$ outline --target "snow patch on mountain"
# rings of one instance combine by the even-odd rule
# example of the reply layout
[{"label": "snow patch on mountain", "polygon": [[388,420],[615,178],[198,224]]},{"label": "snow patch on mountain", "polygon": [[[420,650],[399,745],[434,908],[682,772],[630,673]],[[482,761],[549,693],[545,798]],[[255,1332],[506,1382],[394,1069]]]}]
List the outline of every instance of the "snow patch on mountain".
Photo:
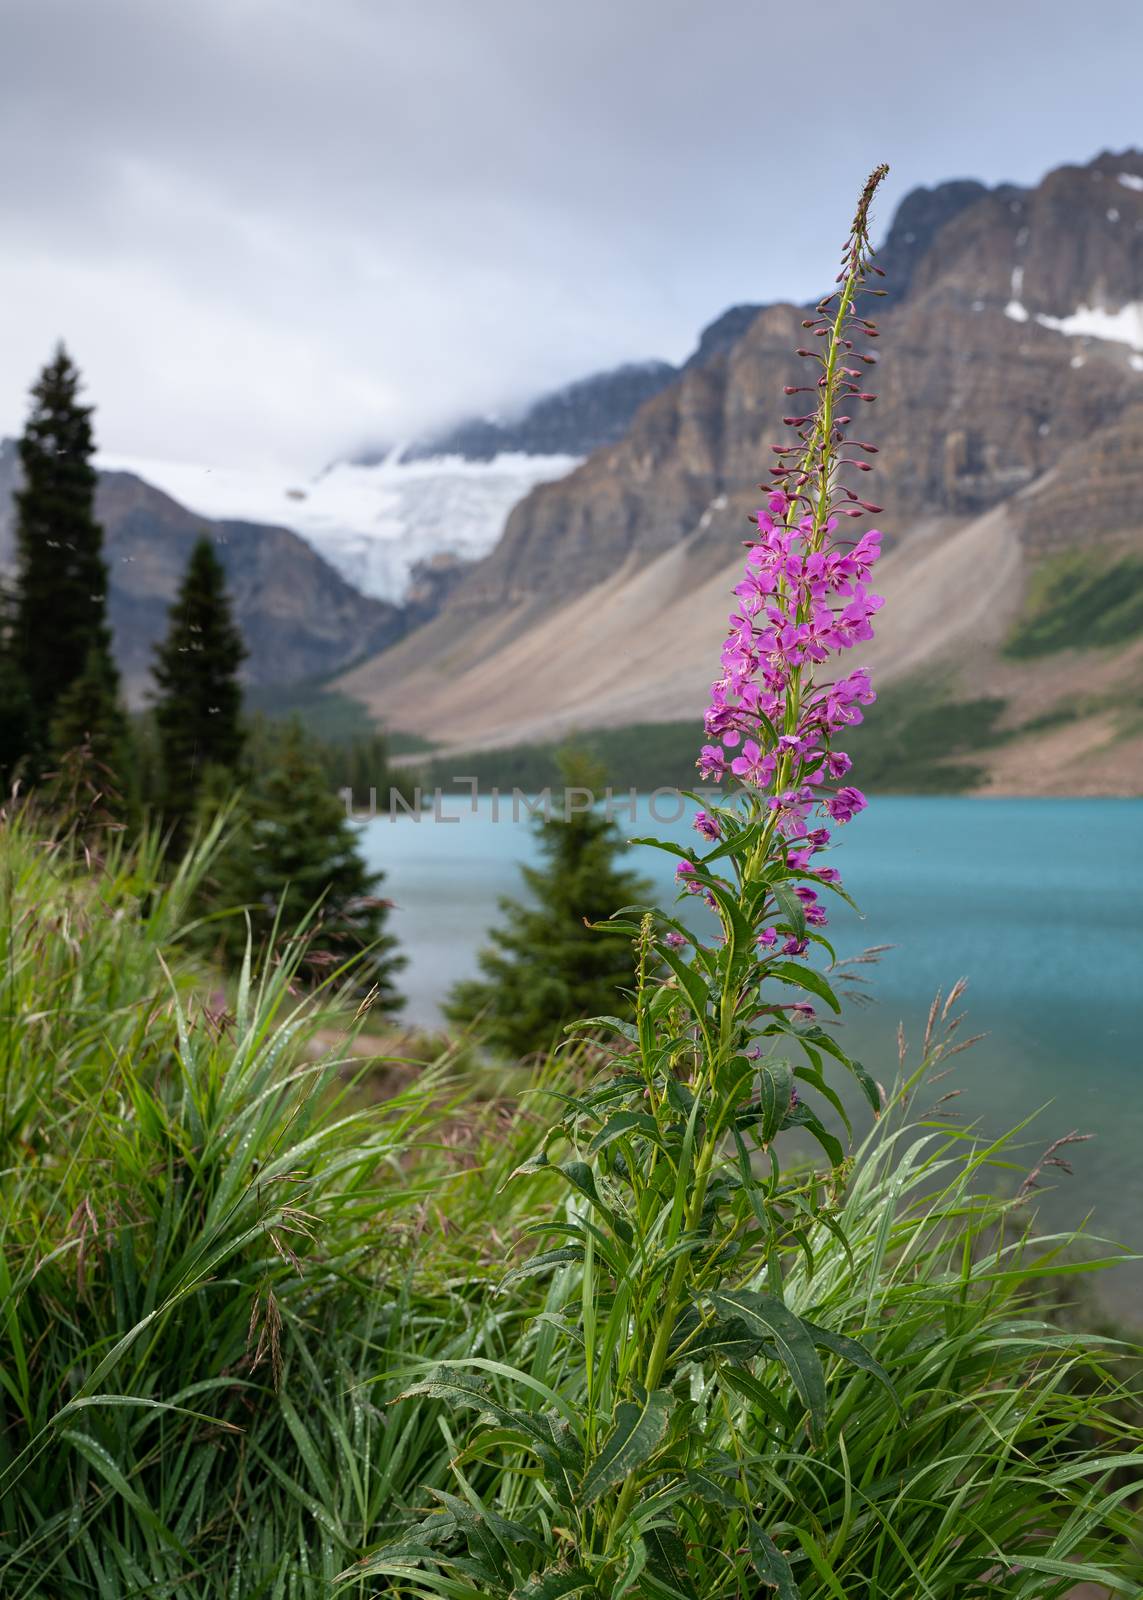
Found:
[{"label": "snow patch on mountain", "polygon": [[[1129,302],[1115,311],[1081,305],[1068,317],[1056,317],[1037,312],[1034,319],[1038,324],[1073,337],[1093,338],[1127,344],[1135,351],[1143,351],[1143,302]],[[1005,315],[1015,321],[1023,323],[1029,320],[1029,312],[1018,299],[1012,299],[1005,307]]]},{"label": "snow patch on mountain", "polygon": [[315,479],[293,478],[283,473],[101,454],[97,463],[102,470],[132,472],[192,510],[212,519],[232,519],[286,526],[307,540],[345,579],[366,595],[399,602],[405,595],[413,566],[445,551],[465,560],[479,559],[495,547],[511,509],[537,484],[561,478],[579,464],[577,456],[502,453],[488,461],[469,461],[457,456],[404,461],[396,450],[386,460],[368,466],[339,461]]}]

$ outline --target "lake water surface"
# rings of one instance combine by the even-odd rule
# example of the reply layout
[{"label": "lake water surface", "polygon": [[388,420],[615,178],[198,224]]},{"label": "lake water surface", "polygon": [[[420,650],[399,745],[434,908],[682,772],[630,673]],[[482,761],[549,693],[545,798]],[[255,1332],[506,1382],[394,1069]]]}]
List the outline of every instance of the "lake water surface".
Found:
[{"label": "lake water surface", "polygon": [[[1043,1107],[1025,1138],[1030,1157],[1054,1137],[1077,1128],[1096,1137],[1071,1151],[1075,1176],[1056,1175],[1041,1205],[1051,1223],[1077,1223],[1090,1212],[1092,1230],[1143,1251],[1143,801],[928,798],[879,798],[852,824],[835,830],[837,864],[862,916],[833,899],[831,936],[842,958],[874,945],[892,945],[875,966],[860,969],[869,977],[869,1003],[845,1007],[846,1046],[884,1083],[896,1075],[898,1021],[916,1052],[934,992],[967,977],[965,1033],[987,1033],[984,1041],[956,1057],[942,1091],[956,1088],[958,1116],[995,1134]],[[520,893],[519,864],[536,859],[534,834],[505,804],[494,822],[489,801],[449,798],[441,809],[459,822],[380,818],[362,827],[366,857],[388,875],[384,891],[397,903],[390,922],[410,962],[402,978],[408,1021],[432,1025],[451,983],[476,971],[476,951],[497,914],[497,896]],[[1104,1293],[1127,1309],[1143,1315],[1143,1270],[1130,1266],[1106,1278]],[[640,846],[633,863],[656,884],[662,905],[674,900],[672,862],[660,852]],[[624,832],[693,839],[686,823],[651,823],[645,806],[637,823],[620,822]]]}]

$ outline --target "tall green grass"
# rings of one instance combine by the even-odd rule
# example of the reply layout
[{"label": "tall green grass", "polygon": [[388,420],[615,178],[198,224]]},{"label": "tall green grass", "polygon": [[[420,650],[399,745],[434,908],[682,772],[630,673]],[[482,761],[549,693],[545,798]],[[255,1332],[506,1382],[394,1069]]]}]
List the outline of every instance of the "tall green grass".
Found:
[{"label": "tall green grass", "polygon": [[393,1392],[376,1375],[412,1355],[495,1352],[514,1337],[512,1306],[492,1306],[480,1292],[498,1234],[511,1220],[491,1198],[520,1123],[461,1108],[432,1069],[380,1105],[359,1093],[352,1030],[329,1051],[330,996],[294,997],[294,958],[257,976],[246,967],[227,997],[183,949],[193,895],[218,840],[209,836],[164,885],[158,844],[110,842],[100,862],[67,837],[40,838],[28,815],[4,823],[0,928],[0,1594],[7,1596],[312,1596],[328,1594],[333,1575],[397,1519],[409,1484],[444,1480],[448,1446],[423,1406],[384,1407]]},{"label": "tall green grass", "polygon": [[[571,1470],[569,1516],[554,1489],[551,1466],[520,1445],[521,1426],[559,1442],[590,1415],[621,1330],[595,1315],[582,1260],[542,1268],[537,1253],[563,1246],[589,1213],[587,1198],[541,1173],[509,1181],[541,1148],[545,1096],[589,1093],[581,1056],[540,1074],[522,1106],[479,1102],[448,1081],[448,1061],[410,1075],[405,1090],[377,1103],[339,994],[294,995],[291,964],[238,974],[224,993],[187,947],[196,884],[218,840],[207,837],[169,883],[155,842],[105,842],[100,859],[21,813],[6,819],[0,852],[0,1595],[40,1600],[150,1596],[197,1600],[487,1594],[783,1595],[748,1570],[748,1520],[760,1520],[802,1597],[1062,1597],[1082,1578],[1137,1595],[1143,1574],[1134,1538],[1140,1479],[1138,1413],[1119,1381],[1119,1348],[1049,1314],[1046,1300],[1099,1262],[1075,1257],[1071,1238],[1039,1236],[1019,1185],[1017,1142],[991,1142],[924,1109],[923,1073],[900,1083],[835,1195],[803,1168],[794,1182],[816,1200],[783,1257],[782,1295],[793,1314],[865,1348],[864,1365],[822,1349],[825,1427],[811,1442],[804,1395],[767,1340],[724,1349],[717,1407],[698,1367],[679,1363],[670,1380],[691,1410],[685,1492],[662,1478],[653,1453],[633,1495],[635,1564],[607,1587],[585,1588],[578,1575],[577,1521],[590,1493]],[[656,1538],[661,1509],[673,1494],[683,1540]],[[740,1482],[762,1486],[746,1517]],[[466,1377],[477,1410],[453,1404]]]}]

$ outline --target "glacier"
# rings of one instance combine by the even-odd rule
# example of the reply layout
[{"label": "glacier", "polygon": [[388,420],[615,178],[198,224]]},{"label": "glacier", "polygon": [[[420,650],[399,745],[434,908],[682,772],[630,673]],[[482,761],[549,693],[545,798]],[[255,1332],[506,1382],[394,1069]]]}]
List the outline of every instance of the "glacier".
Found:
[{"label": "glacier", "polygon": [[204,518],[251,521],[287,527],[308,541],[348,582],[368,596],[399,602],[405,597],[412,569],[419,562],[447,553],[468,561],[487,555],[499,539],[510,511],[534,486],[563,477],[579,464],[578,456],[503,453],[488,461],[471,461],[456,455],[404,461],[398,448],[378,464],[362,465],[340,461],[312,478],[264,468],[237,468],[100,453],[96,463],[101,470],[132,472]]}]

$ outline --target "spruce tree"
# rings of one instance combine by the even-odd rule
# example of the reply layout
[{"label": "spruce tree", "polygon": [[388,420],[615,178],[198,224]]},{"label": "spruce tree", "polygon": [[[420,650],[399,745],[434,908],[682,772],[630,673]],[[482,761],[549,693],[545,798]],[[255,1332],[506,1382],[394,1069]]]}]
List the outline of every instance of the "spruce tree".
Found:
[{"label": "spruce tree", "polygon": [[16,658],[29,690],[40,733],[46,736],[65,693],[87,672],[92,650],[106,658],[94,675],[106,683],[114,676],[107,616],[107,568],[103,557],[102,530],[93,513],[97,474],[91,463],[94,447],[90,407],[79,404],[80,375],[61,343],[32,390],[32,407],[18,449],[24,482],[16,495],[17,597],[15,636]]},{"label": "spruce tree", "polygon": [[127,720],[119,700],[119,677],[109,652],[96,643],[89,648],[82,672],[60,696],[49,731],[51,748],[61,757],[75,750],[121,783],[129,776],[131,762]]},{"label": "spruce tree", "polygon": [[[550,1048],[567,1022],[596,1015],[631,1016],[631,1005],[621,990],[632,983],[633,957],[629,941],[591,930],[586,924],[604,920],[622,906],[646,900],[650,890],[645,882],[616,863],[625,848],[615,824],[598,811],[559,807],[535,823],[543,865],[521,869],[532,900],[526,904],[507,896],[498,901],[504,922],[490,933],[491,942],[477,957],[483,977],[455,984],[444,1009],[450,1022],[474,1026],[493,1049],[515,1057]],[[566,784],[598,792],[601,769],[569,751],[560,756],[560,770]]]},{"label": "spruce tree", "polygon": [[194,546],[182,584],[172,606],[166,639],[156,647],[153,674],[158,690],[155,713],[161,768],[161,807],[168,818],[179,825],[192,814],[205,772],[212,767],[235,773],[243,753],[242,694],[237,673],[248,652],[233,618],[223,568],[208,538],[202,536]]},{"label": "spruce tree", "polygon": [[15,597],[10,590],[0,584],[0,789],[5,791],[27,766],[35,761],[38,743],[35,709],[17,649]]},{"label": "spruce tree", "polygon": [[[299,723],[295,719],[271,739],[270,763],[253,776],[240,802],[230,841],[218,863],[211,898],[216,909],[248,908],[255,944],[262,947],[277,925],[279,939],[289,940],[316,905],[319,909],[310,930],[310,970],[322,977],[328,967],[369,948],[356,970],[355,983],[363,990],[376,989],[375,1008],[393,1012],[402,1004],[393,980],[405,960],[396,953],[396,940],[384,930],[390,903],[377,894],[383,875],[369,870],[361,856],[354,828]],[[247,935],[245,919],[229,916],[218,922],[223,954],[235,965],[242,959]],[[213,799],[208,789],[203,798],[204,809]]]}]

